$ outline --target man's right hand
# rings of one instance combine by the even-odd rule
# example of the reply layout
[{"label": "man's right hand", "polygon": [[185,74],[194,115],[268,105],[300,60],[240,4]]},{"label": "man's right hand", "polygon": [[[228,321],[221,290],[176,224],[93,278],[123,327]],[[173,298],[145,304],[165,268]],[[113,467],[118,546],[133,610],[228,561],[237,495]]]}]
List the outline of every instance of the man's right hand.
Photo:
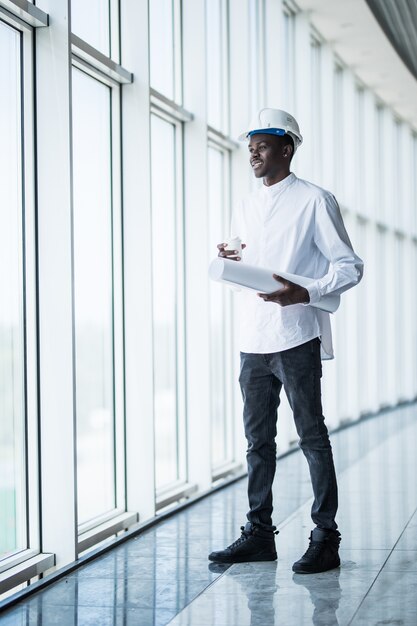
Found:
[{"label": "man's right hand", "polygon": [[[241,257],[236,255],[239,253],[235,250],[226,250],[227,243],[221,243],[216,246],[217,247],[219,251],[218,256],[221,257],[236,261],[240,261]],[[242,251],[246,246],[246,244],[242,244]]]}]

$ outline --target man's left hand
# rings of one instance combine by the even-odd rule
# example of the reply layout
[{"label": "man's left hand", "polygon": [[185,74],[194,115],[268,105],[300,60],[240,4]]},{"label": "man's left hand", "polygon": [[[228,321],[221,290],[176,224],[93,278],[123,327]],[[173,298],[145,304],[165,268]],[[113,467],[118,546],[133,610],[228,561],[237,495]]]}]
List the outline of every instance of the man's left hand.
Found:
[{"label": "man's left hand", "polygon": [[273,274],[274,279],[278,281],[284,285],[284,287],[275,292],[269,294],[261,293],[256,294],[266,302],[275,302],[281,306],[285,306],[303,303],[305,304],[310,301],[309,293],[305,288],[281,277],[279,275]]}]

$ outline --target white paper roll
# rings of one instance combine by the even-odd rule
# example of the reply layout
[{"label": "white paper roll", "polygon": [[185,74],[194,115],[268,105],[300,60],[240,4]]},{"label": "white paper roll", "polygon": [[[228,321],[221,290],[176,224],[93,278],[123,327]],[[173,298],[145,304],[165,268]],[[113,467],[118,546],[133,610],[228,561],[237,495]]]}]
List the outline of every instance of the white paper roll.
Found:
[{"label": "white paper roll", "polygon": [[[261,293],[272,293],[283,287],[283,284],[273,278],[273,273],[283,277],[283,278],[306,288],[314,279],[283,272],[277,271],[250,265],[242,262],[234,261],[217,257],[211,263],[209,267],[209,276],[211,280],[237,285],[246,289]],[[320,302],[310,305],[329,312],[334,313],[340,305],[340,296],[336,295],[326,295],[321,298]]]}]

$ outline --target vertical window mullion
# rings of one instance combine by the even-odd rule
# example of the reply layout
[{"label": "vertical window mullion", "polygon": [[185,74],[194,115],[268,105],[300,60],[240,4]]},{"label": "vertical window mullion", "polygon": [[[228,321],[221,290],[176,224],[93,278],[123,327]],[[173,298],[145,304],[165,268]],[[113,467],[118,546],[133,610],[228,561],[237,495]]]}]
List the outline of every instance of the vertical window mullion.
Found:
[{"label": "vertical window mullion", "polygon": [[112,238],[113,260],[113,291],[114,383],[115,446],[116,496],[116,509],[126,510],[125,439],[125,409],[124,386],[124,323],[123,262],[122,221],[121,176],[121,152],[120,121],[121,109],[120,105],[121,99],[121,86],[113,86],[111,92],[111,160],[112,174],[111,178],[112,186]]}]

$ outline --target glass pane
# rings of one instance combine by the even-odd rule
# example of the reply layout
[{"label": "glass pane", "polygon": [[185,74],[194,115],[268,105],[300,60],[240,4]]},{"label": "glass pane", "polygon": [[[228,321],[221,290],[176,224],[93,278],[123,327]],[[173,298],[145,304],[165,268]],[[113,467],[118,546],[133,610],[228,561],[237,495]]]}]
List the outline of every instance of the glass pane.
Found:
[{"label": "glass pane", "polygon": [[313,154],[312,167],[312,172],[314,183],[321,184],[322,173],[321,164],[322,164],[321,151],[321,136],[322,132],[321,117],[322,112],[321,91],[321,46],[318,41],[313,40],[310,47],[311,55],[311,118],[312,140],[312,150]]},{"label": "glass pane", "polygon": [[0,83],[1,87],[0,110],[0,290],[1,297],[0,316],[0,558],[27,547],[25,535],[26,522],[25,499],[25,466],[24,443],[25,410],[24,395],[24,340],[23,295],[22,228],[21,152],[20,35],[13,29],[0,22]]},{"label": "glass pane", "polygon": [[110,49],[110,33],[109,0],[75,0],[71,0],[71,29],[73,33],[107,56],[111,56]]},{"label": "glass pane", "polygon": [[[363,200],[365,191],[364,168],[364,153],[362,148],[361,150],[355,141],[355,147],[356,151],[355,156],[356,171],[355,173],[356,205],[359,211],[363,211]],[[365,133],[364,124],[364,91],[361,87],[357,87],[355,93],[355,128],[358,133],[358,136],[363,137]]]},{"label": "glass pane", "polygon": [[220,0],[206,0],[207,54],[207,113],[208,123],[219,130],[223,130],[223,112],[222,108],[223,92],[223,81],[222,36],[222,16]]},{"label": "glass pane", "polygon": [[[210,318],[210,387],[211,409],[211,440],[212,446],[211,453],[212,467],[216,467],[228,458],[229,443],[228,420],[232,417],[228,410],[227,393],[227,387],[231,384],[230,369],[228,365],[228,354],[227,343],[230,339],[227,329],[227,318],[226,299],[229,295],[224,286],[209,280]],[[209,249],[210,261],[216,254],[217,244],[224,240],[228,233],[225,227],[225,194],[224,190],[225,156],[222,152],[210,147],[208,151],[209,195],[208,211],[209,219]]]},{"label": "glass pane", "polygon": [[249,72],[251,88],[249,90],[251,116],[254,116],[259,110],[265,106],[266,98],[265,88],[266,60],[267,58],[265,48],[266,43],[265,30],[265,5],[264,0],[249,0],[249,39],[250,43],[249,52]]},{"label": "glass pane", "polygon": [[[417,177],[413,175],[412,180],[412,191],[411,212],[412,210],[411,220],[412,232],[414,236],[417,236]],[[417,172],[417,135],[413,134],[412,139],[412,170],[410,171]]]},{"label": "glass pane", "polygon": [[77,462],[78,502],[79,523],[84,522],[114,508],[115,499],[114,416],[113,327],[112,233],[111,170],[111,133],[110,88],[74,68],[73,73],[73,151],[74,225],[74,274],[76,354]]},{"label": "glass pane", "polygon": [[282,57],[283,69],[284,83],[286,86],[282,93],[286,103],[285,107],[288,111],[292,111],[294,107],[295,93],[295,73],[294,69],[295,47],[295,16],[291,13],[284,12],[284,32],[283,53]]},{"label": "glass pane", "polygon": [[149,4],[150,38],[150,72],[151,86],[155,89],[169,98],[174,100],[174,23],[173,0],[152,0]]},{"label": "glass pane", "polygon": [[[178,457],[177,388],[176,280],[177,269],[176,264],[177,252],[176,248],[175,153],[175,126],[153,115],[151,128],[152,136],[152,216],[153,284],[154,348],[155,453],[156,473],[156,489],[173,482],[179,478]],[[161,184],[161,173],[163,173],[163,184]]]},{"label": "glass pane", "polygon": [[343,190],[343,184],[345,167],[344,166],[344,131],[345,118],[344,107],[344,74],[343,70],[340,66],[336,66],[334,74],[334,161],[334,179],[336,192],[340,197],[344,197]]}]

